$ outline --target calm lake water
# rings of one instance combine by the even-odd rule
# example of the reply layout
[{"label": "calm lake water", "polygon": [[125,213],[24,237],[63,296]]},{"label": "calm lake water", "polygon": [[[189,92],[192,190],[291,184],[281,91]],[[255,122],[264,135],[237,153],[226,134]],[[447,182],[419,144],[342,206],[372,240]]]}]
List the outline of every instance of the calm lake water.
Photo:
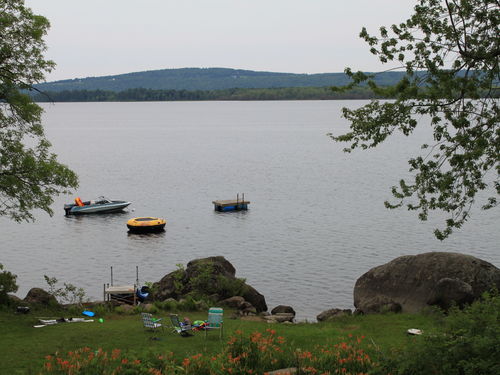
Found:
[{"label": "calm lake water", "polygon": [[[83,288],[92,299],[102,299],[103,284],[110,281],[110,267],[113,266],[115,283],[135,283],[135,272],[138,265],[140,282],[155,281],[192,259],[216,255],[223,255],[235,266],[237,273],[266,297],[269,309],[281,304],[294,306],[299,318],[313,320],[318,313],[329,308],[352,308],[352,291],[356,279],[371,268],[399,256],[434,251],[449,251],[470,254],[500,266],[499,212],[474,212],[471,220],[448,240],[441,242],[433,238],[432,229],[441,223],[442,217],[431,217],[427,223],[419,222],[414,213],[403,210],[387,211],[382,203],[390,197],[390,187],[408,174],[406,158],[419,152],[419,145],[430,138],[425,125],[411,138],[396,136],[377,149],[344,154],[341,145],[330,140],[325,133],[341,134],[349,126],[340,116],[342,106],[361,106],[363,101],[291,101],[278,102],[76,103],[45,105],[44,124],[55,154],[80,175],[80,187],[74,195],[58,197],[53,207],[55,212],[53,217],[40,213],[36,222],[18,224],[2,218],[0,262],[18,276],[19,296],[23,298],[32,286],[46,287],[43,274]],[[78,196],[85,200],[102,195],[134,202],[126,213],[98,216],[64,217],[63,205]],[[167,218],[167,232],[157,235],[128,235],[125,221],[135,216],[157,216]],[[212,200],[234,198],[241,192],[251,203],[247,212],[219,213],[213,211]]]}]

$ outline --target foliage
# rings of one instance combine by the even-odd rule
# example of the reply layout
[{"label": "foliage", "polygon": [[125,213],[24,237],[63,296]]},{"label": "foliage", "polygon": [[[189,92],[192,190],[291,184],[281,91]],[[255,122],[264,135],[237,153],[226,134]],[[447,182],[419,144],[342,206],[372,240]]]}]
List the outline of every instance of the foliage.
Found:
[{"label": "foliage", "polygon": [[174,274],[174,281],[173,279],[174,286],[176,293],[182,293],[184,286],[183,282],[185,275],[185,270],[183,264],[178,263],[180,264],[176,264],[177,268],[177,269]]},{"label": "foliage", "polygon": [[[299,74],[287,73],[262,72],[221,68],[182,68],[180,69],[168,69],[138,72],[111,76],[82,78],[44,83],[36,86],[39,90],[55,92],[80,90],[98,92],[122,92],[139,88],[151,89],[155,91],[204,91],[208,92],[238,88],[246,89],[277,88],[324,87],[332,85],[344,85],[350,81],[344,73]],[[399,80],[404,73],[398,72],[387,72],[376,77],[376,82],[381,85],[393,84]]]},{"label": "foliage", "polygon": [[218,275],[217,280],[218,290],[222,297],[242,296],[246,293],[247,289],[246,280],[245,278],[229,278],[222,275]]},{"label": "foliage", "polygon": [[33,209],[41,209],[52,215],[50,206],[55,195],[68,192],[78,184],[77,177],[72,171],[57,161],[56,155],[50,152],[50,142],[46,139],[41,122],[42,109],[31,100],[23,91],[32,89],[34,84],[44,80],[44,72],[49,72],[54,66],[53,62],[44,58],[43,54],[46,48],[43,38],[49,27],[49,22],[44,17],[33,14],[30,9],[25,8],[23,0],[1,0],[0,5],[0,77],[0,216],[7,216],[16,221],[34,220]]},{"label": "foliage", "polygon": [[4,304],[8,302],[8,293],[15,292],[18,290],[18,285],[16,284],[16,280],[17,276],[6,270],[4,270],[4,266],[0,263],[0,305]]},{"label": "foliage", "polygon": [[285,88],[237,88],[213,90],[183,90],[134,88],[116,92],[108,90],[79,90],[47,91],[42,94],[34,94],[33,99],[38,102],[112,102],[135,101],[224,101],[277,100],[327,100],[350,99],[366,99],[383,97],[373,93],[366,87],[355,88],[343,93],[334,92],[328,87],[287,87]]},{"label": "foliage", "polygon": [[109,353],[100,349],[95,351],[87,347],[74,351],[69,351],[64,359],[60,354],[46,356],[44,367],[40,374],[100,374],[104,375],[119,374],[151,374],[146,367],[138,359],[130,360],[122,354],[122,350],[116,349]]},{"label": "foliage", "polygon": [[184,311],[206,311],[209,305],[212,301],[202,298],[194,298],[188,295],[184,298],[178,301],[170,299],[163,301],[155,301],[152,305],[156,308],[150,312],[170,311],[177,311],[175,312]]},{"label": "foliage", "polygon": [[199,297],[206,297],[217,293],[221,299],[244,294],[246,285],[245,283],[245,279],[241,278],[231,278],[216,272],[214,264],[210,262],[205,263],[201,263],[196,266],[196,272],[190,275],[189,284],[189,288],[194,296]]},{"label": "foliage", "polygon": [[353,338],[351,334],[348,340],[331,345],[319,346],[312,351],[293,350],[283,336],[277,336],[275,330],[268,329],[264,332],[254,332],[247,336],[240,331],[230,338],[226,345],[219,353],[209,356],[200,353],[179,358],[170,352],[154,356],[146,356],[139,359],[131,355],[127,355],[117,348],[110,353],[99,349],[95,352],[88,347],[70,352],[66,355],[56,354],[47,356],[41,374],[153,374],[157,375],[168,374],[216,375],[229,374],[265,374],[272,370],[297,366],[297,374],[364,374],[377,367],[361,346],[363,338]]},{"label": "foliage", "polygon": [[409,375],[443,374],[454,375],[492,375],[500,373],[500,326],[500,297],[497,292],[493,294],[485,294],[482,300],[476,302],[462,310],[454,308],[444,320],[443,330],[440,334],[432,335],[427,335],[420,337],[404,350],[394,352],[391,359],[386,365],[386,369],[394,374]]},{"label": "foliage", "polygon": [[[493,186],[490,196],[484,200],[483,208],[488,209],[497,205],[496,197],[500,192],[498,157],[500,153],[499,105],[498,98],[500,39],[500,6],[497,0],[420,0],[414,9],[414,13],[407,21],[387,27],[380,27],[380,37],[372,36],[364,28],[360,35],[371,47],[371,52],[380,58],[380,62],[396,64],[394,69],[404,69],[406,74],[397,84],[389,88],[379,86],[371,75],[345,69],[353,81],[347,86],[336,90],[349,89],[360,84],[367,84],[375,94],[395,98],[395,101],[387,102],[374,101],[356,110],[343,108],[343,116],[351,122],[351,132],[338,136],[330,135],[334,140],[351,143],[348,152],[356,148],[366,149],[377,146],[397,130],[408,137],[418,125],[417,118],[423,116],[429,118],[433,130],[434,144],[422,146],[426,153],[409,160],[410,170],[414,175],[411,181],[401,180],[398,187],[391,188],[396,201],[392,203],[386,202],[388,208],[405,206],[410,210],[417,210],[420,220],[426,220],[430,211],[436,210],[445,212],[447,216],[444,229],[435,229],[435,236],[442,240],[451,234],[454,228],[460,228],[468,218],[471,206],[475,203],[479,192]],[[493,169],[493,177],[486,175]]]},{"label": "foliage", "polygon": [[57,287],[58,280],[54,277],[49,277],[44,274],[44,278],[49,287],[48,293],[52,295],[57,299],[63,302],[71,304],[76,304],[81,305],[82,303],[87,301],[86,294],[83,288],[78,288],[70,283],[63,283],[63,287]]}]

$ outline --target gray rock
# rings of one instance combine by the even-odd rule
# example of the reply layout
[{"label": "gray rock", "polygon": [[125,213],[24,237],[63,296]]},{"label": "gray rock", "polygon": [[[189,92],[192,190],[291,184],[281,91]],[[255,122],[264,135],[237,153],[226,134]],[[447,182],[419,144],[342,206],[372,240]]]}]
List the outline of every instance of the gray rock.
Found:
[{"label": "gray rock", "polygon": [[242,295],[242,296],[245,300],[249,302],[256,308],[257,312],[260,312],[267,311],[267,305],[265,299],[265,297],[254,288],[246,283],[245,288],[244,286],[245,291]]},{"label": "gray rock", "polygon": [[296,313],[294,309],[290,306],[283,305],[279,305],[277,306],[271,310],[271,314],[284,313],[291,313],[295,318]]},{"label": "gray rock", "polygon": [[239,296],[235,296],[231,297],[221,301],[221,303],[229,307],[238,309],[245,301],[245,300],[243,297]]},{"label": "gray rock", "polygon": [[266,321],[272,323],[276,323],[293,322],[294,316],[293,314],[289,313],[278,313],[273,315],[263,316],[263,317]]},{"label": "gray rock", "polygon": [[333,308],[335,309],[330,309],[322,312],[316,317],[318,321],[326,321],[345,316],[348,316],[352,314],[352,311],[349,309],[343,309]]},{"label": "gray rock", "polygon": [[235,278],[236,271],[233,265],[222,256],[214,256],[210,257],[193,260],[188,263],[186,269],[186,274],[188,278],[192,278],[197,276],[199,274],[201,266],[209,264],[213,267],[213,275],[222,275],[231,278]]},{"label": "gray rock", "polygon": [[472,256],[457,253],[431,252],[412,256],[405,256],[399,257],[386,264],[373,268],[358,279],[354,289],[354,303],[357,313],[369,313],[389,311],[418,312],[430,305],[436,305],[447,308],[454,302],[460,304],[468,303],[480,298],[481,294],[495,287],[500,289],[500,270],[492,264]]},{"label": "gray rock", "polygon": [[474,299],[473,289],[471,285],[461,280],[452,278],[441,278],[436,285],[427,302],[430,305],[436,305],[446,310],[450,308],[454,304],[455,304],[462,308],[465,304],[470,304]]},{"label": "gray rock", "polygon": [[[158,300],[163,301],[172,298],[177,300],[185,291],[185,286],[187,282],[186,272],[183,270],[176,270],[166,275],[158,282],[153,284],[153,292],[151,296],[153,300]],[[179,290],[179,284],[181,287]]]},{"label": "gray rock", "polygon": [[12,304],[17,304],[22,302],[22,299],[17,296],[13,294],[8,294],[7,297]]},{"label": "gray rock", "polygon": [[[234,280],[234,285],[240,285],[241,281],[235,277],[236,270],[231,263],[221,256],[215,256],[190,261],[185,270],[178,270],[171,272],[165,276],[158,282],[153,284],[154,295],[152,300],[158,300],[162,301],[171,298],[179,299],[193,291],[193,283],[199,283],[200,277],[206,286],[206,295],[218,301],[230,298],[235,296],[231,294],[231,287],[227,288],[227,283],[231,284]],[[240,297],[249,302],[254,306],[257,312],[267,311],[267,307],[265,297],[248,284],[243,283],[241,290],[243,290]],[[206,274],[207,270],[206,265],[210,265],[210,274]],[[221,276],[225,277],[225,282],[221,282]]]},{"label": "gray rock", "polygon": [[24,303],[25,302],[32,304],[39,304],[47,306],[55,306],[60,305],[55,297],[44,290],[40,288],[31,288],[24,299]]},{"label": "gray rock", "polygon": [[239,307],[239,311],[240,315],[254,315],[257,313],[256,309],[252,304],[247,301],[244,301]]}]

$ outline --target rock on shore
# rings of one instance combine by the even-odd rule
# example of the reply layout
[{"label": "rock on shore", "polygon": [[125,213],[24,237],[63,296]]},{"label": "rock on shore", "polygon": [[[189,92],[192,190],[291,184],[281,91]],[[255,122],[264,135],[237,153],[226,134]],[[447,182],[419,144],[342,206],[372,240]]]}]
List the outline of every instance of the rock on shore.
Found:
[{"label": "rock on shore", "polygon": [[162,301],[170,298],[179,299],[197,289],[203,289],[209,296],[218,301],[222,301],[231,297],[239,296],[252,305],[257,313],[267,311],[267,305],[264,296],[251,286],[240,280],[235,277],[236,271],[233,265],[221,255],[189,261],[185,270],[181,268],[166,275],[158,282],[153,285],[154,294],[153,298]]},{"label": "rock on shore", "polygon": [[399,257],[386,264],[371,269],[357,280],[354,290],[354,304],[358,312],[365,313],[373,313],[387,311],[418,312],[427,306],[435,305],[447,310],[452,304],[464,305],[480,298],[481,294],[494,288],[500,289],[500,270],[492,264],[472,256],[457,253],[435,252],[430,252],[413,256],[405,256]]}]

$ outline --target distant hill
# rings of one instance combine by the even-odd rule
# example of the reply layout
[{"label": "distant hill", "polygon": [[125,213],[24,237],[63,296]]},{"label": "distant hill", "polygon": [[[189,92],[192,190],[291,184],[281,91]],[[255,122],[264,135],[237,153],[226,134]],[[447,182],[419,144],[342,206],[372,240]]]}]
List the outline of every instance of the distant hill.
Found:
[{"label": "distant hill", "polygon": [[[222,68],[182,68],[180,69],[168,69],[138,72],[109,76],[81,78],[51,82],[35,85],[38,90],[56,92],[78,90],[101,90],[117,92],[139,88],[158,90],[220,90],[236,88],[276,88],[299,87],[321,87],[348,84],[348,77],[343,73],[302,74],[267,72]],[[377,75],[376,82],[381,85],[390,85],[395,83],[403,76],[404,72],[387,72]]]}]

